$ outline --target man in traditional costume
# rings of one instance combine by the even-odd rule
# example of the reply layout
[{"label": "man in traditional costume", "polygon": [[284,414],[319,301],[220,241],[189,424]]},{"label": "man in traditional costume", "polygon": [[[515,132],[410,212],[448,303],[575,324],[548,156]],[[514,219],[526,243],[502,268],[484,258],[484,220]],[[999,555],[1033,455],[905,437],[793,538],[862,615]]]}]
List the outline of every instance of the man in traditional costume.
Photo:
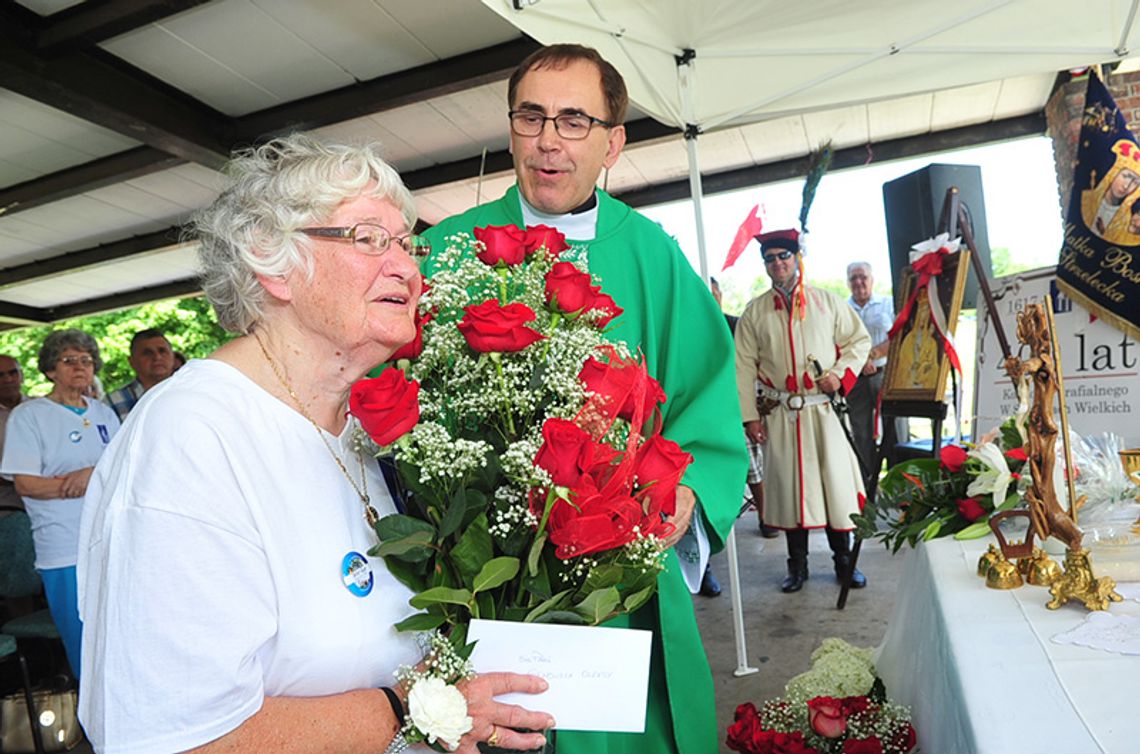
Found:
[{"label": "man in traditional costume", "polygon": [[713,682],[696,623],[690,592],[698,589],[708,550],[720,550],[739,510],[747,460],[736,429],[739,412],[732,398],[732,343],[718,307],[673,240],[655,223],[595,187],[602,169],[614,165],[625,143],[624,119],[628,98],[622,76],[593,50],[576,45],[558,45],[541,49],[522,62],[509,81],[511,148],[518,182],[502,198],[441,222],[426,233],[435,249],[445,248],[447,235],[489,225],[552,226],[564,233],[573,248],[560,257],[569,261],[584,260],[604,289],[624,311],[609,332],[643,354],[650,374],[660,382],[668,398],[662,409],[663,434],[695,457],[679,487],[674,525],[705,541],[701,556],[678,557],[677,549],[670,549],[657,596],[641,610],[608,624],[653,630],[654,636],[645,734],[561,733],[557,739],[558,754],[669,754],[703,754],[716,751],[720,736],[716,725]]},{"label": "man in traditional costume", "polygon": [[[871,348],[871,338],[857,314],[835,293],[804,285],[799,233],[792,229],[756,235],[773,288],[751,301],[739,321],[735,335],[737,388],[746,434],[755,441],[767,443],[764,474],[766,491],[765,523],[785,531],[788,551],[788,575],[781,587],[785,593],[800,591],[807,577],[808,529],[825,527],[838,579],[845,575],[850,564],[850,515],[861,510],[865,497],[860,467],[830,402],[832,394],[846,395],[854,386]],[[866,578],[856,570],[850,584],[855,588],[866,586]]]}]

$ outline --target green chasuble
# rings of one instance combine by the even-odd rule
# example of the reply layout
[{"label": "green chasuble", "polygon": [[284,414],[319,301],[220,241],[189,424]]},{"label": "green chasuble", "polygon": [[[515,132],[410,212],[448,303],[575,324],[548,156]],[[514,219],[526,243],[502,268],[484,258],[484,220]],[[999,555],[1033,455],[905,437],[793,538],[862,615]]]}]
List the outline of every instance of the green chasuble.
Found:
[{"label": "green chasuble", "polygon": [[[649,372],[660,382],[667,396],[663,411],[663,434],[694,456],[682,483],[694,489],[713,550],[719,552],[740,508],[748,464],[735,385],[733,344],[722,313],[676,243],[658,225],[600,190],[596,238],[588,242],[567,239],[573,245],[586,243],[589,270],[624,311],[607,335],[643,352]],[[634,614],[606,624],[653,630],[654,636],[646,734],[560,732],[557,738],[557,754],[710,754],[717,751],[721,735],[716,726],[713,680],[698,630],[690,594],[684,582],[675,550],[669,552],[656,598]],[[426,231],[434,249],[444,249],[448,235],[485,226],[524,225],[517,187],[512,187],[502,198],[447,219]]]}]

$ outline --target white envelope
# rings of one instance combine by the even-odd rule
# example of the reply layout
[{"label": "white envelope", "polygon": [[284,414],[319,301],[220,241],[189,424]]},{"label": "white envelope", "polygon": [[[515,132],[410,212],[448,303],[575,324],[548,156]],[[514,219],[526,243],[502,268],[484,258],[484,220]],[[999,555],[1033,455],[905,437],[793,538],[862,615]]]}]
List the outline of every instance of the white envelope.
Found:
[{"label": "white envelope", "polygon": [[646,630],[477,620],[470,623],[468,642],[477,642],[471,658],[477,672],[507,671],[541,676],[549,682],[549,689],[541,694],[508,694],[497,697],[499,701],[553,714],[558,730],[622,732],[644,732],[652,633]]}]

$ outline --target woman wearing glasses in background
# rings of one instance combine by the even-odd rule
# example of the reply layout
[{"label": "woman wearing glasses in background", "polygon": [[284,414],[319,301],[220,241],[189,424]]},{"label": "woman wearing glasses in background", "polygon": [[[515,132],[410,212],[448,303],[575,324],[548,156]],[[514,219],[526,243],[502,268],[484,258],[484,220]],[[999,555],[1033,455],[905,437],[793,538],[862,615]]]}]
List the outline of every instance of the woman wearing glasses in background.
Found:
[{"label": "woman wearing glasses in background", "polygon": [[[361,447],[355,419],[346,416],[350,386],[415,336],[414,315],[422,287],[413,197],[373,147],[331,146],[297,134],[238,155],[229,168],[235,184],[196,218],[204,287],[222,326],[240,336],[149,391],[93,478],[80,536],[79,584],[86,643],[79,715],[97,751],[397,752],[403,749],[398,731],[405,701],[393,678],[397,667],[422,657],[412,633],[397,633],[392,626],[412,612],[409,593],[369,551],[377,541],[365,516],[395,512],[376,462]],[[537,747],[542,736],[505,732],[505,726],[544,729],[552,723],[548,716],[493,702],[493,694],[546,688],[539,677],[491,673],[461,684],[473,725],[459,749],[474,754],[476,741],[493,737],[503,746]]]},{"label": "woman wearing glasses in background", "polygon": [[121,424],[110,407],[86,395],[95,374],[102,366],[97,343],[89,334],[73,329],[51,332],[42,345],[38,359],[39,370],[54,384],[48,396],[20,403],[9,415],[0,473],[13,480],[16,491],[23,498],[32,526],[37,570],[41,575],[50,611],[62,638],[73,674],[80,674],[81,625],[76,604],[76,568],[79,526],[84,499],[94,466]]}]

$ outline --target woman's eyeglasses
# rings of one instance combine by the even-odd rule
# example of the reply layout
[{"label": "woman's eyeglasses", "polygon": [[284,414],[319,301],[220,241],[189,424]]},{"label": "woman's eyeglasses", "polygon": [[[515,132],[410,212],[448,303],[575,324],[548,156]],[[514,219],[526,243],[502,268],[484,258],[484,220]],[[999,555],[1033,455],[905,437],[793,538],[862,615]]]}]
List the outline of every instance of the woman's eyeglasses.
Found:
[{"label": "woman's eyeglasses", "polygon": [[296,231],[312,237],[351,241],[361,252],[376,256],[383,255],[394,241],[410,256],[418,262],[429,254],[431,247],[427,239],[422,236],[410,233],[400,236],[395,236],[383,226],[372,223],[359,223],[350,227],[314,227],[300,228]]},{"label": "woman's eyeglasses", "polygon": [[795,252],[790,250],[781,250],[783,251],[768,255],[763,255],[763,260],[766,265],[771,264],[777,260],[784,261],[789,259],[794,256]]},{"label": "woman's eyeglasses", "polygon": [[59,359],[59,363],[70,367],[70,366],[93,367],[95,362],[93,358],[89,356],[64,356]]}]

